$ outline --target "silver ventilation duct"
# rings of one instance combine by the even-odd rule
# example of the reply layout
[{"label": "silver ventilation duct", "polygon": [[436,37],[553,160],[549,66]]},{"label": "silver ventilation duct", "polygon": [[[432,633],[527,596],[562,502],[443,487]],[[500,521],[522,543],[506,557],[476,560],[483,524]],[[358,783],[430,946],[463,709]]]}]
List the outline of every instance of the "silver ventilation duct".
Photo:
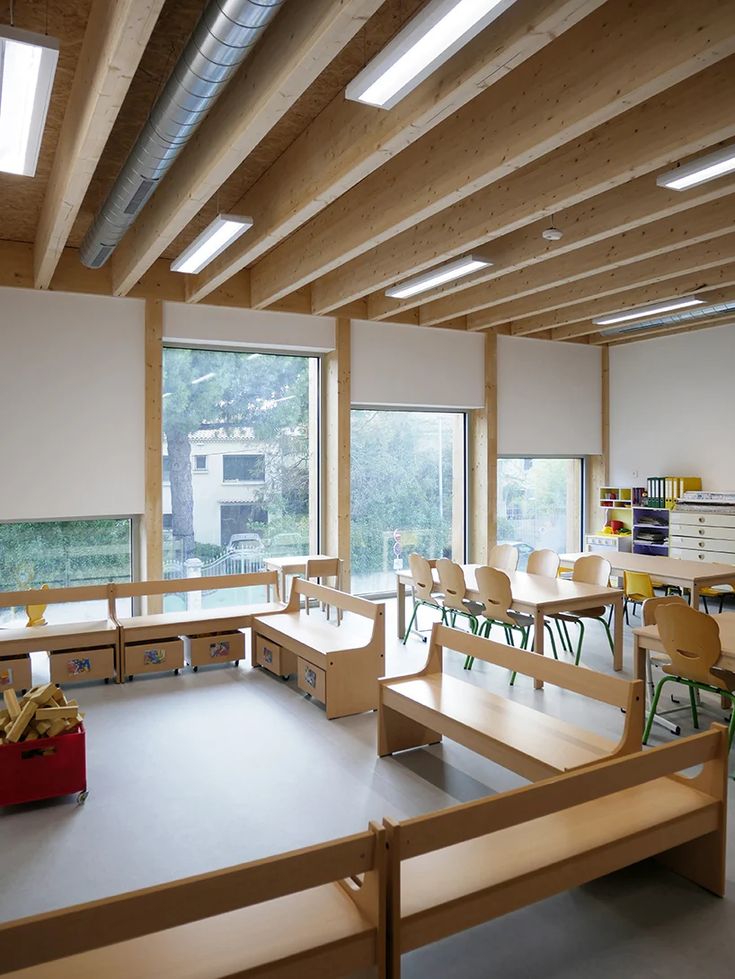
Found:
[{"label": "silver ventilation duct", "polygon": [[141,134],[129,155],[106,200],[85,237],[80,250],[81,261],[87,267],[98,268],[104,265],[186,143],[209,111],[237,69],[248,56],[264,30],[286,0],[210,0],[195,28],[162,93],[155,104]]},{"label": "silver ventilation duct", "polygon": [[735,310],[735,300],[729,300],[710,305],[697,307],[693,309],[671,314],[661,317],[653,318],[624,326],[606,329],[601,331],[601,336],[611,336],[637,332],[667,326],[685,325],[689,323],[694,324],[699,320],[729,313]]}]

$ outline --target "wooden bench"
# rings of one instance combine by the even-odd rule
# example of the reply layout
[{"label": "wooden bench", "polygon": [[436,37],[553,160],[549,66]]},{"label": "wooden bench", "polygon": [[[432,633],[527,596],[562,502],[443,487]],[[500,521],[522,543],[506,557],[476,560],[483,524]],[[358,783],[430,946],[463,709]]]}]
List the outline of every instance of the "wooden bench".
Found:
[{"label": "wooden bench", "polygon": [[223,977],[277,977],[281,979],[313,979],[353,975],[355,971],[377,966],[380,979],[386,975],[386,898],[384,830],[374,824],[368,832],[224,870],[0,925],[0,974],[21,979],[151,979],[172,975],[180,979],[219,979]]},{"label": "wooden bench", "polygon": [[[378,705],[378,679],[384,672],[385,635],[384,606],[304,579],[295,579],[285,611],[263,618],[256,616],[253,621],[252,664],[284,677],[297,673],[299,688],[324,704],[329,719],[376,709]],[[341,625],[332,624],[318,613],[308,614],[300,607],[302,596],[306,602],[312,599],[345,613]]]},{"label": "wooden bench", "polygon": [[25,690],[32,687],[30,652],[47,652],[49,656],[50,678],[55,683],[68,683],[98,679],[108,681],[118,673],[119,655],[118,628],[114,616],[114,585],[97,585],[78,587],[30,590],[0,593],[0,607],[5,608],[54,605],[98,601],[106,605],[107,617],[101,620],[39,625],[14,628],[0,628],[0,693],[5,689]]},{"label": "wooden bench", "polygon": [[[263,601],[259,603],[243,604],[226,607],[202,608],[166,612],[160,611],[117,619],[121,632],[122,674],[130,680],[136,675],[173,670],[176,674],[187,662],[196,672],[200,666],[229,662],[238,663],[245,655],[243,630],[250,627],[254,616],[264,616],[281,611],[286,607],[280,602]],[[273,571],[246,574],[137,582],[115,586],[116,598],[158,597],[168,594],[255,587],[265,587],[269,595],[271,589],[278,589],[277,574]]]},{"label": "wooden bench", "polygon": [[[641,749],[645,709],[643,682],[608,676],[435,624],[425,666],[420,672],[406,677],[380,679],[378,754],[383,757],[393,752],[439,742],[444,735],[532,781]],[[469,656],[625,710],[622,736],[617,743],[503,696],[443,672],[444,647]]]},{"label": "wooden bench", "polygon": [[[711,731],[663,746],[605,762],[497,796],[398,823],[386,820],[388,847],[390,977],[400,977],[400,955],[655,855],[669,868],[720,896],[724,895],[728,745],[726,728],[716,724]],[[703,764],[699,776],[689,779],[674,773]],[[488,951],[488,975],[492,974],[491,947]]]}]

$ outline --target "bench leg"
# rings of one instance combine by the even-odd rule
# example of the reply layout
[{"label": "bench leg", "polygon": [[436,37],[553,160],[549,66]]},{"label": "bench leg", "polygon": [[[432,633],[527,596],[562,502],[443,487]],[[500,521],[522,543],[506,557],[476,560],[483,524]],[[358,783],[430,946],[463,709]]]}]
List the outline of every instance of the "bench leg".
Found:
[{"label": "bench leg", "polygon": [[442,735],[432,730],[396,711],[381,704],[379,709],[378,726],[378,754],[380,758],[398,751],[438,743],[442,740]]},{"label": "bench leg", "polygon": [[726,887],[725,874],[725,851],[724,830],[718,830],[662,853],[656,859],[668,869],[693,882],[719,896],[724,896]]}]

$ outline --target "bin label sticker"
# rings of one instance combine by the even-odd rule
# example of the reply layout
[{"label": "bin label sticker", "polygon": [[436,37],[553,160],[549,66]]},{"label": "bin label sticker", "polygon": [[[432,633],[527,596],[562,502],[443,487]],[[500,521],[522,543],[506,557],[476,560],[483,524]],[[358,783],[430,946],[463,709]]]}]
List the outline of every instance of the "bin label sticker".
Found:
[{"label": "bin label sticker", "polygon": [[13,668],[8,668],[0,670],[0,687],[8,687],[12,686],[13,682]]},{"label": "bin label sticker", "polygon": [[166,649],[146,649],[143,654],[143,664],[146,666],[155,666],[164,663],[166,659]]},{"label": "bin label sticker", "polygon": [[306,667],[304,671],[304,679],[307,685],[313,688],[316,688],[317,682],[317,674],[312,668]]},{"label": "bin label sticker", "polygon": [[211,658],[225,657],[229,655],[230,649],[230,641],[222,641],[212,642],[209,646],[209,654]]},{"label": "bin label sticker", "polygon": [[264,646],[263,653],[263,657],[265,662],[272,665],[273,659],[273,652],[268,648]]},{"label": "bin label sticker", "polygon": [[76,676],[93,671],[90,659],[86,657],[71,658],[67,662],[67,674],[70,676]]}]

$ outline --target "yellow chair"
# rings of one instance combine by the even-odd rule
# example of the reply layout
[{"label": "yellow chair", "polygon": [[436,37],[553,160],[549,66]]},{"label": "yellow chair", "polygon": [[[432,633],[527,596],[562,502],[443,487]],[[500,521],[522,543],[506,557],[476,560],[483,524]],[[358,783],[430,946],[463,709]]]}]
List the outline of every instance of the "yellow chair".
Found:
[{"label": "yellow chair", "polygon": [[637,605],[641,604],[655,597],[654,586],[651,577],[645,573],[624,571],[624,611],[625,623],[629,626],[629,618],[628,607],[631,602],[633,606],[633,613],[635,614]]},{"label": "yellow chair", "polygon": [[717,599],[719,602],[718,614],[722,613],[725,598],[728,594],[732,594],[735,589],[735,581],[726,583],[729,591],[722,590],[722,586],[712,587],[705,587],[700,590],[700,596],[704,605],[705,613],[709,614],[709,609],[707,599],[710,598]]}]

